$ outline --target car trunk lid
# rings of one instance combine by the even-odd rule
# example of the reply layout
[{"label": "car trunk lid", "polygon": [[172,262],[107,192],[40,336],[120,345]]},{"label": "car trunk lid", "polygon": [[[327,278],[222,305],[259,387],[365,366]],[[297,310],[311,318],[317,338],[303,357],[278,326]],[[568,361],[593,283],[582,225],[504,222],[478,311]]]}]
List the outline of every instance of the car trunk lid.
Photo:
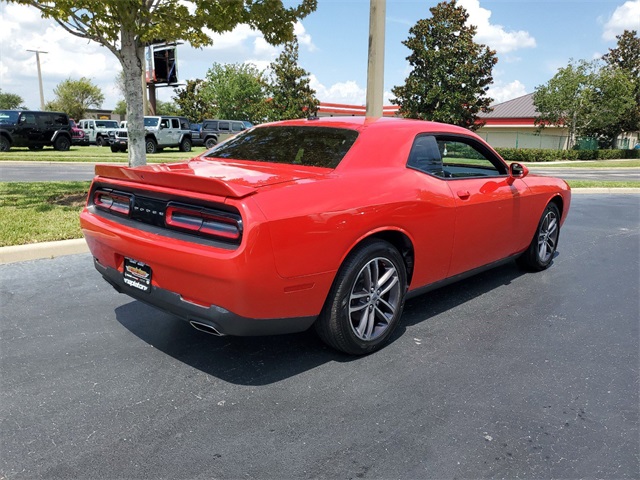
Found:
[{"label": "car trunk lid", "polygon": [[100,164],[96,165],[95,174],[101,177],[128,180],[145,184],[229,197],[240,198],[250,195],[265,187],[323,177],[332,170],[324,168],[244,161],[213,161],[196,158],[186,162],[167,164],[156,164],[137,167],[129,167],[120,165]]}]

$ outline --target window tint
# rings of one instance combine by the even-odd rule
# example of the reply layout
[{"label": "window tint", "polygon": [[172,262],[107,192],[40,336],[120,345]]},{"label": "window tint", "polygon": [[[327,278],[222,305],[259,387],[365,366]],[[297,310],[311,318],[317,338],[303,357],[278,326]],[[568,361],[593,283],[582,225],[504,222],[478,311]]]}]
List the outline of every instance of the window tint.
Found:
[{"label": "window tint", "polygon": [[244,124],[240,122],[232,122],[232,131],[237,132],[239,132],[245,129]]},{"label": "window tint", "polygon": [[100,120],[96,122],[96,126],[99,128],[118,128],[118,121]]},{"label": "window tint", "polygon": [[230,122],[222,121],[221,120],[218,124],[218,129],[221,131],[230,131]]},{"label": "window tint", "polygon": [[474,140],[462,137],[439,135],[420,135],[415,140],[408,159],[407,166],[420,171],[443,178],[454,178],[496,176],[507,174],[506,167],[488,149]]},{"label": "window tint", "polygon": [[228,158],[232,159],[291,164],[335,168],[346,154],[356,140],[359,133],[353,130],[325,127],[264,127],[245,131],[214,148],[207,156],[214,158]]},{"label": "window tint", "polygon": [[36,121],[39,126],[46,127],[52,127],[54,123],[54,116],[50,114],[41,113],[36,115]]},{"label": "window tint", "polygon": [[145,117],[144,120],[144,126],[147,127],[154,127],[158,126],[159,119],[154,117],[149,118]]},{"label": "window tint", "polygon": [[171,127],[175,129],[179,129],[180,127],[180,125],[179,120],[174,118],[175,119],[171,119]]},{"label": "window tint", "polygon": [[69,121],[68,121],[66,116],[57,114],[59,115],[55,115],[54,120],[55,125],[60,126],[65,126],[69,125]]},{"label": "window tint", "polygon": [[210,122],[204,122],[203,126],[202,128],[206,130],[213,130],[217,129],[217,121],[214,121]]},{"label": "window tint", "polygon": [[160,127],[164,128],[168,128],[170,126],[170,122],[169,119],[161,119],[160,122]]},{"label": "window tint", "polygon": [[14,111],[0,110],[0,124],[11,125],[15,125],[18,119],[19,113],[19,112]]}]

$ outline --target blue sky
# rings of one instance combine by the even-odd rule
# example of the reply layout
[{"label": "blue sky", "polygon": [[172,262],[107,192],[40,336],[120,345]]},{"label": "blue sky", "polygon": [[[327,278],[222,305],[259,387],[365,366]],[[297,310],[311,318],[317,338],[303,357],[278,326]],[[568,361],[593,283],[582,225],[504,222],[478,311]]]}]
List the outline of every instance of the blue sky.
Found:
[{"label": "blue sky", "polygon": [[[640,0],[457,0],[470,14],[470,22],[478,27],[477,41],[497,50],[499,61],[494,70],[494,84],[490,92],[495,101],[504,101],[533,91],[535,87],[548,81],[558,69],[573,59],[591,59],[599,57],[616,45],[615,36],[625,29],[640,29]],[[51,21],[41,19],[36,9],[2,2],[0,6],[0,89],[21,95],[29,108],[39,108],[39,99],[35,55],[26,49],[38,49],[50,52],[41,56],[45,100],[52,100],[54,87],[65,78],[89,77],[102,88],[106,98],[103,108],[113,108],[119,97],[114,82],[120,64],[105,48],[70,35]],[[295,27],[300,43],[300,65],[311,74],[312,85],[321,101],[364,105],[365,99],[369,13],[369,0],[319,0],[318,9]],[[213,35],[214,45],[197,51],[186,44],[179,49],[179,73],[182,80],[204,77],[213,62],[251,62],[263,69],[276,58],[281,49],[267,44],[259,33],[242,26],[224,35]],[[438,3],[430,0],[386,0],[385,69],[385,105],[391,96],[392,87],[403,83],[410,69],[406,58],[410,51],[400,43],[408,37],[408,30],[418,20],[430,16],[429,8]],[[159,98],[168,101],[173,94],[172,88],[160,89]]]}]

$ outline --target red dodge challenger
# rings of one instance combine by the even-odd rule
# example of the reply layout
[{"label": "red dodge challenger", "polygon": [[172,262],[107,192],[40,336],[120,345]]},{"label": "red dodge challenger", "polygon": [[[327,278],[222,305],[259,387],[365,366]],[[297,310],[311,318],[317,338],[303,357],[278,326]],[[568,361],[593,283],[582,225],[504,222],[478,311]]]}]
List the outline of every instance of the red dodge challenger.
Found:
[{"label": "red dodge challenger", "polygon": [[466,129],[444,124],[404,119],[343,117],[285,121],[254,127],[186,162],[138,167],[99,165],[80,222],[98,272],[120,292],[186,320],[197,329],[217,335],[261,335],[300,332],[312,326],[328,345],[350,354],[367,354],[383,346],[400,320],[405,299],[511,258],[530,270],[543,270],[552,263],[572,194],[563,180],[529,174],[525,165],[507,163],[479,137]]}]

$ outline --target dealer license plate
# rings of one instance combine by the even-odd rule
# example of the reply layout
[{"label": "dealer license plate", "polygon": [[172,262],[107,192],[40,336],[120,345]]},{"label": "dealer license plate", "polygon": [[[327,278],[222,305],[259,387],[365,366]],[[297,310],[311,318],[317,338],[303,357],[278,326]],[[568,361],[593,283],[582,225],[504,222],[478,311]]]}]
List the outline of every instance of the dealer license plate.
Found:
[{"label": "dealer license plate", "polygon": [[148,293],[151,291],[151,282],[152,272],[151,267],[139,261],[125,257],[124,266],[123,279],[125,284],[132,287]]}]

